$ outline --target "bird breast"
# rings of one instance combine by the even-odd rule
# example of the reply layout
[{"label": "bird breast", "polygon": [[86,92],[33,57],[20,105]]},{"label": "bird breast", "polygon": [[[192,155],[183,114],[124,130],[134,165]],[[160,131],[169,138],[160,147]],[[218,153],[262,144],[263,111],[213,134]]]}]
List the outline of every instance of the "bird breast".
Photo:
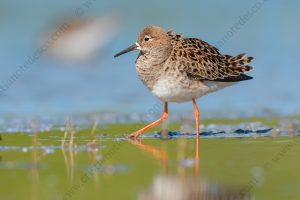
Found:
[{"label": "bird breast", "polygon": [[154,85],[157,81],[158,80],[161,73],[163,62],[162,64],[158,64],[154,63],[154,61],[151,57],[147,57],[147,56],[140,53],[136,61],[136,70],[139,77],[146,87],[147,87],[151,90],[152,90]]}]

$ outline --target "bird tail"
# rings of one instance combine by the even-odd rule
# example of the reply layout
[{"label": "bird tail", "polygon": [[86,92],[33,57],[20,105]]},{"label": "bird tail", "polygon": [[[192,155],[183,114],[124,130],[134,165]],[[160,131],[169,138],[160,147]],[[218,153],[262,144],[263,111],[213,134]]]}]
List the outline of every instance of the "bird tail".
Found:
[{"label": "bird tail", "polygon": [[225,55],[224,54],[223,61],[226,67],[225,67],[221,70],[224,70],[224,73],[228,75],[224,78],[220,79],[215,80],[217,81],[224,82],[236,82],[248,80],[254,78],[245,74],[253,69],[253,67],[249,65],[254,58],[255,57],[247,57],[245,53],[235,56]]},{"label": "bird tail", "polygon": [[252,70],[253,68],[253,67],[249,65],[254,58],[255,57],[247,57],[245,53],[243,53],[236,56],[233,56],[225,55],[225,64],[228,68],[227,69],[231,72],[233,72],[232,75],[239,75],[239,74],[248,72]]}]

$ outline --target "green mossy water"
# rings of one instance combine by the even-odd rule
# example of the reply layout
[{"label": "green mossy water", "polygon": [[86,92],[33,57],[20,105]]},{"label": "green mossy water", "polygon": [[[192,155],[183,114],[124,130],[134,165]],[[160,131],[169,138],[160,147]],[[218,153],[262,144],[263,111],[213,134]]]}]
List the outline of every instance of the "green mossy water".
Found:
[{"label": "green mossy water", "polygon": [[[121,124],[107,126],[97,129],[94,139],[99,146],[98,151],[87,151],[86,146],[91,144],[90,130],[77,131],[74,136],[74,146],[79,150],[71,150],[67,148],[60,148],[63,132],[57,131],[38,133],[36,144],[31,133],[24,133],[2,134],[1,146],[20,147],[24,149],[6,150],[0,150],[0,189],[1,199],[90,199],[137,199],[138,195],[153,183],[153,178],[164,174],[180,176],[194,176],[194,164],[185,166],[181,164],[184,160],[193,161],[195,154],[195,139],[184,138],[167,140],[153,139],[142,139],[143,148],[126,140],[117,140],[113,138],[121,138],[125,134],[133,131],[142,126],[142,124]],[[245,188],[258,200],[263,199],[300,199],[300,175],[299,171],[300,137],[268,137],[248,138],[200,139],[200,169],[198,175],[199,179],[232,187]],[[54,151],[46,154],[42,147],[55,146]],[[88,171],[88,166],[98,167],[99,171]],[[179,126],[175,124],[170,127],[175,129]],[[40,148],[29,148],[34,144]],[[158,152],[165,156],[158,156]]]}]

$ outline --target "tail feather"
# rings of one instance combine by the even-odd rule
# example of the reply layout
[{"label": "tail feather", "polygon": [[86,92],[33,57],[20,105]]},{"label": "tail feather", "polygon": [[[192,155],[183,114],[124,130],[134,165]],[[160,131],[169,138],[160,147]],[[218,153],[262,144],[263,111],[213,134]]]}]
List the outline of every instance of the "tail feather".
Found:
[{"label": "tail feather", "polygon": [[247,57],[245,53],[243,53],[236,56],[224,55],[223,60],[225,66],[222,70],[227,76],[224,77],[216,80],[214,81],[227,82],[235,82],[249,80],[254,78],[245,74],[253,69],[253,67],[249,65],[254,58],[255,57]]},{"label": "tail feather", "polygon": [[253,67],[249,65],[254,58],[255,57],[247,57],[245,53],[243,53],[236,56],[225,55],[224,58],[225,65],[228,73],[235,75],[239,75],[239,74],[248,72],[252,70],[253,68]]}]

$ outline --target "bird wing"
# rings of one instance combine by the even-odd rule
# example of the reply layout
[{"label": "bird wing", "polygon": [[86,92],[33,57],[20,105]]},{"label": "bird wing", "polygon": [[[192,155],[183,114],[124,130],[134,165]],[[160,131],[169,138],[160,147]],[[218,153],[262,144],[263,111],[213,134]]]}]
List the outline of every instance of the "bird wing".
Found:
[{"label": "bird wing", "polygon": [[189,78],[197,80],[205,80],[227,82],[232,82],[251,79],[252,78],[243,73],[250,71],[252,67],[248,65],[253,59],[253,57],[246,57],[245,54],[240,54],[236,56],[224,55],[220,54],[219,50],[213,46],[199,39],[195,38],[183,38],[177,35],[173,37],[173,56],[175,56],[183,67],[182,71],[185,71]]}]

